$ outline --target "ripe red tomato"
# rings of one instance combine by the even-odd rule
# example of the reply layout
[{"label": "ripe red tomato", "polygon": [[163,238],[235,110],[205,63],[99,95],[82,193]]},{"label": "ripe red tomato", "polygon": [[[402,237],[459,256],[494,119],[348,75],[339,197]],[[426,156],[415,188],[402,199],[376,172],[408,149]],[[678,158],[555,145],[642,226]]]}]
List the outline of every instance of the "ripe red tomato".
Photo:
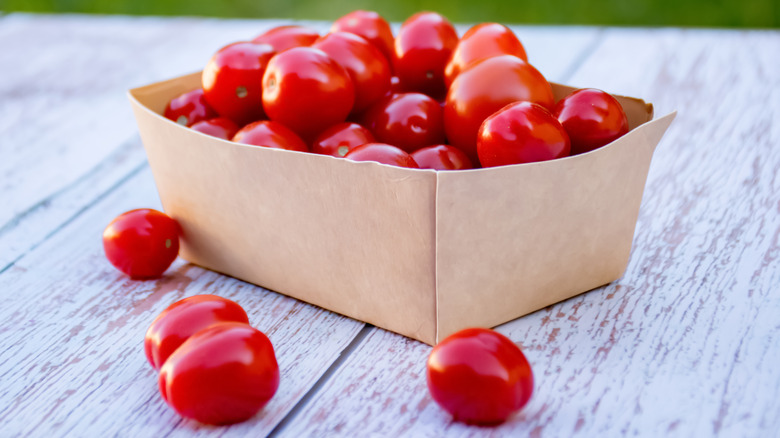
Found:
[{"label": "ripe red tomato", "polygon": [[361,10],[356,10],[345,15],[334,22],[331,28],[331,32],[341,31],[350,32],[364,38],[377,47],[386,57],[391,66],[392,65],[393,55],[393,46],[394,42],[391,28],[388,22],[376,12]]},{"label": "ripe red tomato", "polygon": [[270,60],[263,79],[263,106],[270,119],[282,123],[309,141],[322,131],[330,126],[344,121],[353,108],[355,97],[354,86],[347,71],[332,58],[321,50],[309,47],[296,47],[277,54]]},{"label": "ripe red tomato", "polygon": [[628,132],[628,120],[621,105],[611,94],[595,89],[581,89],[573,92],[559,101],[552,113],[561,123],[568,134],[571,141],[572,155],[588,152],[610,143]]},{"label": "ripe red tomato", "polygon": [[200,121],[215,117],[219,114],[207,103],[204,97],[204,93],[202,89],[197,89],[185,93],[172,99],[165,107],[163,115],[167,118],[176,122],[184,126],[190,126]]},{"label": "ripe red tomato", "polygon": [[418,91],[434,97],[443,96],[446,92],[446,87],[444,81],[444,69],[458,41],[457,33],[454,27],[446,18],[435,12],[420,12],[412,16],[403,23],[393,45],[395,49],[394,71],[405,88],[411,91]]},{"label": "ripe red tomato", "polygon": [[473,168],[473,165],[467,155],[459,149],[448,145],[435,145],[418,149],[410,154],[420,168],[426,169],[445,170],[463,170]]},{"label": "ripe red tomato", "polygon": [[311,150],[315,153],[339,157],[343,157],[351,150],[358,146],[376,141],[368,129],[356,123],[345,122],[333,126],[322,132],[315,140],[312,144]]},{"label": "ripe red tomato", "polygon": [[205,98],[212,107],[222,116],[228,118],[241,125],[263,118],[262,95],[261,81],[268,62],[275,52],[270,45],[247,42],[238,42],[226,46],[219,50],[209,61],[202,73],[202,82]]},{"label": "ripe red tomato", "polygon": [[467,153],[472,161],[477,162],[476,145],[477,133],[482,122],[489,116],[510,103],[518,101],[529,101],[537,103],[550,109],[555,104],[551,86],[538,70],[521,59],[510,55],[504,55],[486,59],[473,63],[454,80],[448,92],[444,112],[444,119],[446,135],[450,143]]},{"label": "ripe red tomato", "polygon": [[332,32],[317,40],[312,47],[322,50],[342,66],[349,74],[355,88],[355,99],[352,112],[354,114],[360,113],[386,94],[390,87],[391,70],[386,57],[373,45],[363,38],[352,33],[346,32]]},{"label": "ripe red tomato", "polygon": [[519,347],[506,337],[492,330],[480,328],[473,328],[460,331],[446,338],[433,348],[427,361],[427,382],[429,390],[434,400],[457,420],[468,423],[485,424],[494,424],[503,422],[513,413],[520,410],[529,400],[533,391],[533,374],[529,364]]},{"label": "ripe red tomato", "polygon": [[203,120],[191,125],[191,129],[195,130],[199,132],[226,140],[230,140],[235,134],[239,128],[234,122],[229,119],[222,117],[217,117],[207,120]]},{"label": "ripe red tomato", "polygon": [[395,166],[411,168],[420,168],[411,156],[403,150],[391,145],[379,143],[369,143],[357,147],[348,152],[344,157],[354,161],[372,161]]},{"label": "ripe red tomato", "polygon": [[291,130],[282,124],[274,121],[258,121],[245,126],[236,133],[232,141],[239,143],[285,150],[305,152],[310,152],[305,142]]},{"label": "ripe red tomato", "polygon": [[136,209],[124,213],[115,218],[106,228],[103,233],[103,243],[105,252],[108,259],[117,269],[135,279],[155,278],[160,277],[176,258],[179,250],[179,238],[180,230],[177,222],[163,213],[152,209]]},{"label": "ripe red tomato", "polygon": [[443,111],[440,104],[432,98],[422,93],[402,93],[391,96],[377,103],[365,112],[362,119],[363,125],[367,127],[378,141],[396,146],[406,151],[410,152],[425,146],[445,143]]},{"label": "ripe red tomato", "polygon": [[254,43],[268,44],[272,46],[277,53],[294,47],[309,46],[320,36],[315,30],[303,26],[295,25],[286,25],[273,28],[256,37],[251,41]]},{"label": "ripe red tomato", "polygon": [[508,105],[486,119],[481,126],[478,134],[477,147],[480,162],[483,167],[489,167],[543,161],[564,157],[570,155],[570,142],[568,136],[560,123],[548,110],[537,104],[529,102],[517,102]]},{"label": "ripe red tomato", "polygon": [[222,322],[237,322],[247,324],[249,323],[247,315],[243,308],[234,301],[214,295],[205,294],[192,296],[173,303],[156,317],[146,332],[144,346],[146,357],[154,369],[159,370],[168,358],[180,345],[197,332],[214,324]]},{"label": "ripe red tomato", "polygon": [[231,424],[249,419],[262,409],[278,390],[280,374],[272,343],[263,333],[244,323],[222,322],[199,331],[190,337],[173,352],[160,370],[159,387],[163,399],[181,415],[208,424]]},{"label": "ripe red tomato", "polygon": [[527,56],[522,44],[513,32],[507,27],[497,23],[482,23],[474,26],[466,32],[458,43],[445,69],[445,82],[448,87],[459,73],[475,61],[501,55],[513,55],[527,62]]}]

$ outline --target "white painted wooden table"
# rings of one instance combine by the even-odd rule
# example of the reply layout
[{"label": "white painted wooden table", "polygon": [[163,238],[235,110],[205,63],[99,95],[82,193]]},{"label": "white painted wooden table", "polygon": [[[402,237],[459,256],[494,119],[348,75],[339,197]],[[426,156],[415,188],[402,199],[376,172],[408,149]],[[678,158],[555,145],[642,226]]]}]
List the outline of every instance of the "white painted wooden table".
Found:
[{"label": "white painted wooden table", "polygon": [[[619,281],[498,327],[525,350],[536,374],[535,394],[525,410],[495,429],[455,424],[431,399],[425,386],[424,365],[429,346],[180,261],[160,281],[130,281],[106,262],[99,236],[110,219],[129,208],[160,206],[125,93],[127,89],[201,69],[213,51],[233,41],[252,37],[279,22],[109,17],[0,15],[0,436],[380,436],[677,436],[780,437],[780,91],[780,32],[768,31],[530,27],[515,27],[533,62],[550,80],[639,97],[656,104],[656,115],[679,109],[679,115],[654,155],[628,269]],[[148,324],[167,304],[197,293],[215,293],[237,301],[249,310],[251,323],[268,334],[276,348],[282,375],[281,388],[268,406],[249,422],[217,429],[179,418],[158,396],[155,373],[145,362],[141,341]],[[324,31],[328,23],[312,23]]]}]

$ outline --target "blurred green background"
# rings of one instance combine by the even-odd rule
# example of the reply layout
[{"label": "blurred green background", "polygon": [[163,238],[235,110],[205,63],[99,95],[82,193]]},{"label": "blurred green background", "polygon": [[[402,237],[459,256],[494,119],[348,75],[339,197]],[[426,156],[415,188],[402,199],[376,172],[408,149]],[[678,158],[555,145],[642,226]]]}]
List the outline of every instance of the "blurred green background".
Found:
[{"label": "blurred green background", "polygon": [[178,15],[253,18],[286,18],[332,20],[354,9],[368,9],[377,11],[391,21],[400,22],[413,13],[422,10],[433,10],[441,13],[454,22],[465,23],[496,21],[504,23],[616,25],[779,28],[780,0],[543,0],[397,0],[393,1],[323,0],[221,0],[214,1],[178,0],[0,0],[0,11],[62,12],[147,15]]}]

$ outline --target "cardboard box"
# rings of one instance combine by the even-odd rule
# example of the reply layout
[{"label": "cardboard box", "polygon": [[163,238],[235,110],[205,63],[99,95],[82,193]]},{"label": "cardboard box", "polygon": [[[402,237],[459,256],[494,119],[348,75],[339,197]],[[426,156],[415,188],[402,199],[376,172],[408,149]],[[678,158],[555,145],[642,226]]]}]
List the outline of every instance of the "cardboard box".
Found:
[{"label": "cardboard box", "polygon": [[[474,326],[492,327],[618,279],[626,269],[641,200],[653,151],[676,114],[672,113],[654,121],[652,105],[634,98],[618,97],[626,111],[632,131],[611,144],[590,153],[547,162],[454,172],[408,169],[318,155],[237,144],[210,137],[173,123],[160,115],[170,98],[200,86],[200,72],[132,90],[129,94],[147,155],[165,211],[181,223],[183,234],[180,256],[191,262],[433,345],[458,329]],[[553,84],[557,99],[573,89]]]}]

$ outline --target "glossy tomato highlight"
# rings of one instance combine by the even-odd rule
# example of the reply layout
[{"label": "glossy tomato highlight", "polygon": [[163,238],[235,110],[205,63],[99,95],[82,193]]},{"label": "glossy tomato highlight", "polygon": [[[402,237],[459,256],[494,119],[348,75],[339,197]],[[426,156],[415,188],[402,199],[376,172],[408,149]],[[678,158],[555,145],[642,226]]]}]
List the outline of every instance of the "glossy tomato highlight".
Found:
[{"label": "glossy tomato highlight", "polygon": [[204,97],[204,93],[202,89],[197,89],[185,93],[172,99],[166,106],[163,113],[164,117],[184,126],[190,126],[198,122],[215,117],[219,114],[208,104]]},{"label": "glossy tomato highlight", "polygon": [[480,162],[483,167],[488,167],[544,161],[565,157],[570,154],[570,142],[566,132],[556,118],[546,109],[540,105],[529,102],[517,102],[509,105],[487,118],[481,126],[478,134],[477,147]]},{"label": "glossy tomato highlight", "polygon": [[554,110],[553,114],[561,123],[568,134],[571,141],[572,155],[588,152],[610,143],[628,132],[629,128],[627,118],[621,105],[611,94],[595,89],[581,89],[573,92],[558,102]]},{"label": "glossy tomato highlight", "polygon": [[247,125],[238,131],[232,139],[234,142],[272,148],[303,152],[308,152],[309,150],[305,142],[294,132],[280,123],[271,121],[259,121]]},{"label": "glossy tomato highlight", "polygon": [[309,46],[320,37],[319,33],[312,29],[303,26],[295,25],[286,25],[273,28],[254,38],[251,42],[271,45],[277,53],[294,47]]},{"label": "glossy tomato highlight", "polygon": [[445,69],[445,82],[448,87],[460,72],[476,61],[500,55],[512,55],[522,59],[527,62],[528,60],[524,47],[512,30],[503,25],[496,23],[482,23],[474,26],[467,31],[458,43]]},{"label": "glossy tomato highlight", "polygon": [[377,47],[387,58],[388,62],[392,65],[394,40],[392,30],[388,22],[380,15],[374,11],[356,10],[345,15],[335,21],[331,27],[331,32],[335,32],[339,31],[350,32],[364,38]]},{"label": "glossy tomato highlight", "polygon": [[357,114],[363,111],[375,102],[386,95],[390,87],[391,69],[385,56],[373,45],[363,38],[352,33],[346,32],[331,32],[318,40],[311,46],[323,51],[340,64],[349,74],[355,88],[355,100],[352,113]]},{"label": "glossy tomato highlight", "polygon": [[196,123],[191,126],[193,130],[222,139],[229,140],[235,135],[239,128],[234,122],[229,119],[222,117],[218,117],[201,121]]},{"label": "glossy tomato highlight", "polygon": [[466,154],[459,149],[448,145],[434,145],[418,149],[410,154],[420,168],[426,169],[443,170],[463,170],[473,168],[473,164]]},{"label": "glossy tomato highlight", "polygon": [[430,393],[434,400],[458,421],[480,424],[494,424],[503,422],[526,405],[533,392],[533,375],[530,365],[519,347],[506,337],[492,330],[480,328],[472,328],[460,331],[446,338],[433,348],[427,361],[427,382]]},{"label": "glossy tomato highlight", "polygon": [[157,316],[146,332],[144,343],[144,348],[147,359],[155,370],[159,370],[172,353],[191,336],[203,329],[220,322],[236,322],[248,324],[248,316],[242,307],[233,301],[225,298],[214,295],[205,294],[192,296],[173,303]]},{"label": "glossy tomato highlight", "polygon": [[270,119],[281,123],[290,128],[307,141],[311,141],[314,137],[325,129],[337,123],[343,122],[351,111],[355,100],[355,89],[348,72],[332,58],[321,50],[309,47],[296,47],[277,54],[270,60],[262,81],[263,93],[262,98],[263,106]]},{"label": "glossy tomato highlight", "polygon": [[431,97],[421,93],[414,92],[396,94],[380,101],[367,110],[363,115],[362,124],[370,130],[378,142],[391,144],[404,150],[410,152],[425,146],[444,143],[445,141],[443,111],[440,104]]},{"label": "glossy tomato highlight", "polygon": [[420,168],[411,156],[401,149],[392,145],[379,143],[369,143],[357,147],[353,149],[345,155],[345,158],[355,161],[372,161],[384,164],[410,168]]},{"label": "glossy tomato highlight", "polygon": [[192,335],[172,353],[160,370],[159,387],[163,399],[182,416],[207,424],[231,424],[249,419],[262,409],[278,390],[280,375],[272,343],[263,333],[246,324],[233,322],[223,322],[208,327]]},{"label": "glossy tomato highlight", "polygon": [[267,64],[275,52],[272,46],[265,44],[258,44],[250,42],[238,42],[226,46],[219,50],[208,62],[202,73],[202,83],[205,100],[222,116],[228,118],[240,125],[264,118],[262,103],[262,80]]},{"label": "glossy tomato highlight", "polygon": [[176,221],[163,213],[152,209],[136,209],[124,213],[115,218],[106,228],[103,233],[103,244],[106,256],[115,267],[132,278],[136,279],[159,278],[178,256],[180,228]]},{"label": "glossy tomato highlight", "polygon": [[356,123],[345,122],[333,126],[322,132],[313,142],[311,150],[315,153],[340,157],[344,157],[348,152],[356,147],[364,144],[371,143],[375,141],[374,137],[368,129]]},{"label": "glossy tomato highlight", "polygon": [[433,12],[420,12],[412,16],[403,23],[395,40],[394,47],[395,51],[394,70],[404,89],[421,92],[434,97],[443,97],[446,93],[446,88],[444,80],[444,70],[450,57],[458,42],[457,32],[451,23],[440,14]]},{"label": "glossy tomato highlight", "polygon": [[509,55],[503,55],[474,62],[455,79],[449,89],[444,110],[444,121],[447,138],[451,144],[466,152],[473,161],[477,162],[476,144],[478,128],[486,118],[508,104],[519,101],[528,101],[537,103],[547,108],[553,108],[554,100],[551,86],[541,73],[528,63],[517,57]]}]

